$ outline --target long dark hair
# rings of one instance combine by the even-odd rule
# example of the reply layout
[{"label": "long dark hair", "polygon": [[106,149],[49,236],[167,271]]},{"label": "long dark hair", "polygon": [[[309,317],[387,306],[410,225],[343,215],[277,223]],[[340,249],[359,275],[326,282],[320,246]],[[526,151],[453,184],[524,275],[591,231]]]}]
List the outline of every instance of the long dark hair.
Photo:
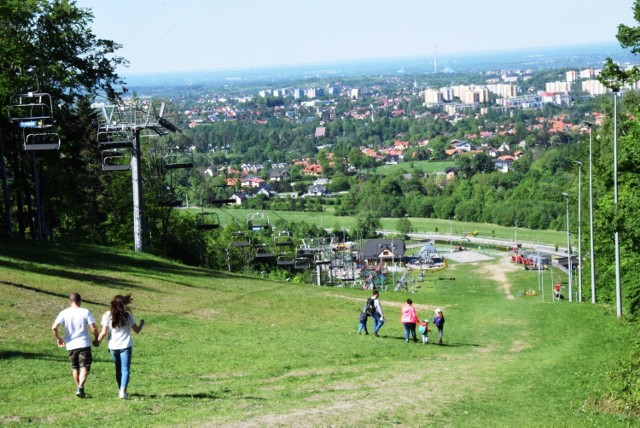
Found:
[{"label": "long dark hair", "polygon": [[129,325],[129,320],[130,310],[128,306],[132,300],[132,298],[130,294],[124,296],[122,295],[117,295],[112,299],[111,304],[111,309],[110,311],[112,323],[113,328],[121,327],[125,327]]}]

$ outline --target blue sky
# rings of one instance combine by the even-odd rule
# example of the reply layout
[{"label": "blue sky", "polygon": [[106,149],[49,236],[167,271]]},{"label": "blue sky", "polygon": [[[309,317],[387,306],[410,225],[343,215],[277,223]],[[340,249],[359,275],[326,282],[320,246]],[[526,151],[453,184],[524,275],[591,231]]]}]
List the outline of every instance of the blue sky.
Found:
[{"label": "blue sky", "polygon": [[494,51],[524,48],[614,42],[618,24],[635,25],[632,12],[633,0],[539,0],[535,1],[511,0],[324,0],[320,1],[306,0],[77,0],[78,6],[91,9],[94,15],[93,31],[98,37],[113,40],[124,46],[118,53],[129,60],[131,66],[119,71],[123,75],[140,73],[258,68],[263,66],[304,64],[346,60],[416,56],[432,57],[435,45],[439,54]]}]

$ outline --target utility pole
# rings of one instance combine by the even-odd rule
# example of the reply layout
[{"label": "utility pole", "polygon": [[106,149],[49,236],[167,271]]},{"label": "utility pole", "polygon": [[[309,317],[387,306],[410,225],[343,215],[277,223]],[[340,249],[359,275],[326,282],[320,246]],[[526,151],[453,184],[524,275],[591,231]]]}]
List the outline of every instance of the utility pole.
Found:
[{"label": "utility pole", "polygon": [[578,178],[578,276],[578,302],[582,302],[582,266],[581,243],[581,183],[582,163],[578,161],[573,161],[579,166],[578,173],[579,171]]},{"label": "utility pole", "polygon": [[569,194],[565,192],[561,193],[565,197],[566,205],[566,217],[567,239],[567,250],[568,258],[567,256],[568,264],[567,262],[568,270],[568,286],[569,302],[573,301],[572,273],[572,258],[571,254],[570,233],[570,228],[569,205]]},{"label": "utility pole", "polygon": [[592,142],[593,123],[585,121],[583,123],[589,127],[589,212],[590,216],[589,221],[590,245],[590,271],[591,289],[592,299],[591,297],[592,304],[596,304],[596,290],[595,267],[594,242],[594,230],[593,207],[593,165]]},{"label": "utility pole", "polygon": [[618,187],[617,154],[617,106],[618,90],[613,90],[614,98],[614,166],[614,194],[615,214],[614,223],[615,227],[614,242],[615,253],[616,303],[616,307],[617,317],[622,317],[622,312],[621,280],[620,267],[620,256],[619,233],[617,224],[618,220],[617,218],[618,212]]}]

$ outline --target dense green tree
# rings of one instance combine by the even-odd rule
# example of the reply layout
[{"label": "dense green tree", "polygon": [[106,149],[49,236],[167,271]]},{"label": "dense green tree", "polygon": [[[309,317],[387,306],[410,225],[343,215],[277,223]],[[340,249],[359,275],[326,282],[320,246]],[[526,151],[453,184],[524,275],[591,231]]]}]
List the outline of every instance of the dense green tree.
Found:
[{"label": "dense green tree", "polygon": [[[598,144],[594,151],[594,162],[598,171],[594,185],[596,196],[596,222],[597,238],[595,243],[596,265],[598,272],[596,292],[599,300],[612,303],[618,298],[614,285],[616,281],[615,255],[609,238],[618,232],[621,259],[620,273],[622,293],[620,297],[630,316],[636,319],[640,313],[640,274],[636,268],[640,260],[639,228],[637,212],[640,208],[640,195],[638,189],[640,173],[637,166],[640,161],[640,151],[637,144],[640,134],[637,118],[640,113],[640,98],[637,93],[630,92],[624,96],[623,102],[619,103],[616,129],[613,122],[614,110],[608,105],[607,120],[602,128],[598,129]],[[608,58],[599,79],[616,93],[624,89],[626,85],[640,80],[640,71],[636,65],[629,69],[615,63]],[[619,24],[617,38],[623,48],[629,48],[635,54],[640,54],[640,0],[634,0],[633,15],[636,22],[635,26]],[[617,158],[613,159],[614,131],[618,134]],[[613,163],[618,165],[617,178],[612,170]],[[618,182],[617,197],[617,204],[614,183]]]},{"label": "dense green tree", "polygon": [[[123,83],[114,70],[127,62],[115,53],[120,46],[112,41],[99,39],[89,30],[93,16],[89,10],[80,8],[71,0],[8,0],[0,3],[0,110],[0,130],[3,134],[6,175],[12,183],[11,187],[3,185],[4,201],[11,201],[4,208],[17,222],[10,228],[18,231],[18,237],[33,236],[54,237],[64,235],[89,237],[99,232],[100,228],[88,226],[85,222],[96,225],[100,220],[95,201],[101,197],[109,197],[100,193],[106,191],[96,174],[97,150],[88,146],[93,144],[88,117],[88,106],[82,100],[89,93],[114,99],[124,91],[117,87]],[[50,113],[56,123],[56,131],[64,142],[59,152],[32,153],[22,150],[23,136],[17,125],[6,123],[11,95],[28,91],[44,93],[51,95],[53,109]],[[70,188],[67,183],[80,183],[76,192],[66,192],[61,189]],[[40,181],[40,195],[35,190],[35,183]],[[90,230],[90,234],[81,234],[82,229]],[[87,166],[84,162],[92,162],[94,166]],[[45,221],[33,221],[36,217]]]},{"label": "dense green tree", "polygon": [[370,238],[375,238],[377,235],[377,230],[381,228],[381,224],[380,217],[376,215],[373,211],[363,211],[357,215],[354,227],[355,234],[360,236],[365,239]]}]

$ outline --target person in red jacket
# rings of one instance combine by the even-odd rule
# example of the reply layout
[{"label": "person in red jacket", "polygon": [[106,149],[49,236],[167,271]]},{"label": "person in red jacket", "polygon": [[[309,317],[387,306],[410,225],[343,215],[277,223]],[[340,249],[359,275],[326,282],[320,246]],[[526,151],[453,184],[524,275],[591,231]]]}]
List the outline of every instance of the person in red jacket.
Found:
[{"label": "person in red jacket", "polygon": [[403,325],[405,333],[405,341],[409,343],[409,339],[410,333],[413,338],[413,342],[417,342],[416,331],[416,326],[418,319],[415,309],[412,304],[413,303],[411,299],[407,299],[406,304],[402,306],[401,315],[401,321]]}]

